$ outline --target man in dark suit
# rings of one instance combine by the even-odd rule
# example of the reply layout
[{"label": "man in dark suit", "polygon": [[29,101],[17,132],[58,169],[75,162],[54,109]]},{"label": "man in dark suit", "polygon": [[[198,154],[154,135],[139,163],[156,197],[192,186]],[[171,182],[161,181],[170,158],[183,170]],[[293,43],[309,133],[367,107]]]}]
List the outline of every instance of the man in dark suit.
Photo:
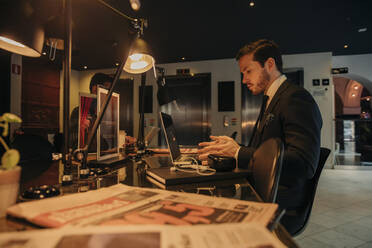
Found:
[{"label": "man in dark suit", "polygon": [[[243,82],[255,96],[264,92],[264,99],[267,98],[266,107],[253,132],[249,146],[240,146],[231,138],[224,136],[211,136],[212,141],[200,143],[203,148],[199,150],[199,159],[206,161],[208,154],[221,155],[235,157],[239,168],[246,168],[254,152],[262,142],[270,138],[280,138],[284,144],[283,164],[277,199],[279,206],[289,212],[294,211],[304,203],[309,181],[313,176],[316,170],[319,158],[320,148],[320,132],[322,125],[322,118],[318,107],[312,96],[303,88],[290,83],[282,73],[282,59],[278,47],[273,41],[265,40],[259,40],[241,48],[236,58],[239,63],[240,70],[243,75]],[[296,228],[297,223],[286,223],[286,216],[282,222],[290,232]]]}]

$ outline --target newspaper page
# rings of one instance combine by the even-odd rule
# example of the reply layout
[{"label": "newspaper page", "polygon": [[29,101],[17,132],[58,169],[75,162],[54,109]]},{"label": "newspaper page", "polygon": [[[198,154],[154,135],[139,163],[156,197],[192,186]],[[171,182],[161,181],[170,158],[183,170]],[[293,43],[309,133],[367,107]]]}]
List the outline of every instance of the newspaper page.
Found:
[{"label": "newspaper page", "polygon": [[148,248],[208,248],[212,247],[217,248],[233,247],[246,248],[252,247],[259,248],[279,248],[286,247],[279,241],[266,228],[250,223],[237,223],[233,224],[182,226],[159,225],[133,226],[134,225],[122,226],[78,228],[75,227],[71,228],[50,229],[41,231],[32,231],[22,232],[21,236],[19,232],[5,233],[0,234],[0,247],[12,247],[27,248],[31,247],[46,248],[86,248],[90,247],[101,248],[114,248],[125,247]]},{"label": "newspaper page", "polygon": [[7,209],[7,213],[13,216],[23,218],[35,224],[45,227],[108,225],[149,224],[160,224],[183,225],[234,223],[253,222],[259,223],[259,225],[266,226],[272,218],[277,208],[277,204],[264,203],[201,195],[190,193],[177,192],[155,189],[135,187],[119,184],[113,186],[83,193],[79,193],[48,199],[17,204]]}]

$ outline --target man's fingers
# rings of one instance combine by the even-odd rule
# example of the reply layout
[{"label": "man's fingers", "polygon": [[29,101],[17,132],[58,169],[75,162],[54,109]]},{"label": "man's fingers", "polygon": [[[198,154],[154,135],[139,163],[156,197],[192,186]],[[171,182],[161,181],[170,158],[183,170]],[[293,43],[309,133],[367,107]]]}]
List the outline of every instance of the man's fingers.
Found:
[{"label": "man's fingers", "polygon": [[227,136],[220,136],[220,139],[226,141],[230,141],[233,139]]},{"label": "man's fingers", "polygon": [[225,153],[217,150],[213,150],[211,151],[210,151],[199,154],[198,159],[202,161],[206,160],[208,159],[208,155],[210,155],[223,156],[225,155]]},{"label": "man's fingers", "polygon": [[202,153],[204,154],[200,154],[198,158],[198,159],[202,161],[206,161],[208,158],[209,153]]},{"label": "man's fingers", "polygon": [[228,137],[226,136],[210,136],[210,138],[214,141],[219,142],[225,139],[222,137]]},{"label": "man's fingers", "polygon": [[202,163],[203,164],[201,165],[208,166],[208,161],[207,160],[203,160]]},{"label": "man's fingers", "polygon": [[214,152],[221,150],[226,149],[226,145],[224,144],[215,144],[217,145],[213,145],[207,146],[198,150],[199,155],[201,153],[211,152],[209,153]]},{"label": "man's fingers", "polygon": [[214,150],[214,148],[209,146],[208,146],[206,147],[205,147],[201,149],[198,150],[198,153],[201,154],[210,152],[210,151]]},{"label": "man's fingers", "polygon": [[209,146],[213,144],[215,142],[202,142],[197,145],[199,146]]}]

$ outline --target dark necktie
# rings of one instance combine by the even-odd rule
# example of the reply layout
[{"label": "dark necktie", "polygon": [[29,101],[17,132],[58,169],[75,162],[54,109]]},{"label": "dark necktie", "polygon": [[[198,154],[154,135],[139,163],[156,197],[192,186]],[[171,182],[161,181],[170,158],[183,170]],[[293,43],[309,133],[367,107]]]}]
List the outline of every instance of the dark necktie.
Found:
[{"label": "dark necktie", "polygon": [[261,108],[259,114],[259,115],[256,122],[251,136],[250,141],[248,146],[250,147],[252,144],[252,142],[256,133],[259,122],[260,123],[265,111],[267,102],[269,97],[266,95],[264,95],[262,101]]}]

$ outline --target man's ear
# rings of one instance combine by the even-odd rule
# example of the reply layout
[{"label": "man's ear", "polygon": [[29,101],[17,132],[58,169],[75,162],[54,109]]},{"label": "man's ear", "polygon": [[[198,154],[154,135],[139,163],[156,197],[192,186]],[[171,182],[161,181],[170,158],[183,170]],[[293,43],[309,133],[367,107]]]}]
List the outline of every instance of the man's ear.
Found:
[{"label": "man's ear", "polygon": [[275,67],[276,69],[276,64],[274,59],[271,57],[266,60],[264,65],[267,70],[270,71],[272,71]]}]

